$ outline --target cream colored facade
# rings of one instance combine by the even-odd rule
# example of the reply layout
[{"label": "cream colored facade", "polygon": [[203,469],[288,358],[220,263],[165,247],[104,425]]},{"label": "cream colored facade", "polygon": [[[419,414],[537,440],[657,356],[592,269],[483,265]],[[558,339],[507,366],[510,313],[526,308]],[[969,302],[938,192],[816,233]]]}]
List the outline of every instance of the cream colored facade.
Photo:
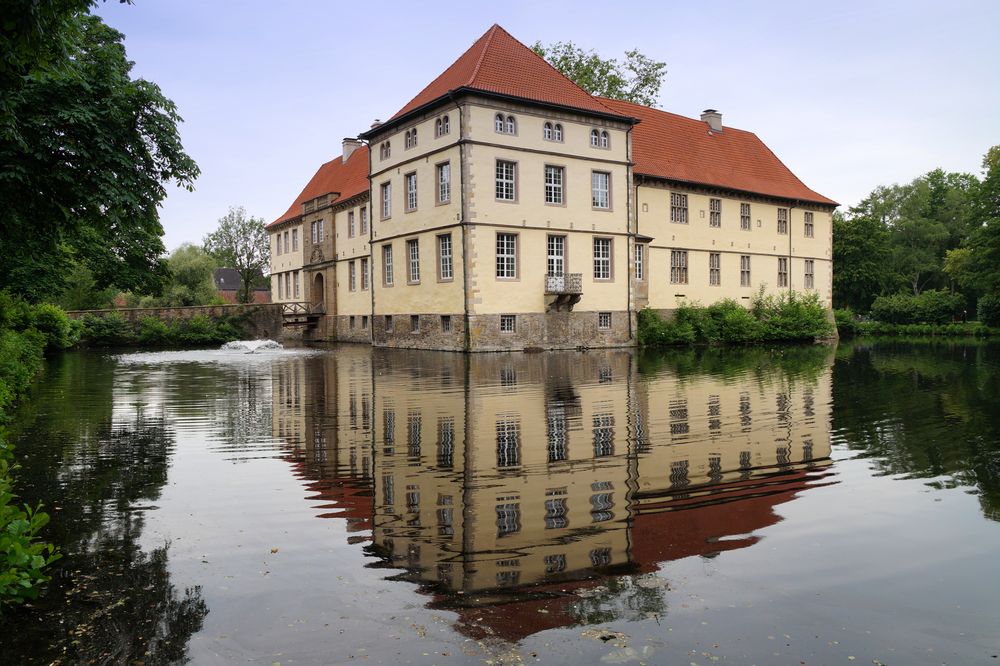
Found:
[{"label": "cream colored facade", "polygon": [[304,262],[302,223],[289,222],[278,226],[269,230],[270,246],[270,273],[272,302],[292,302],[302,300],[304,287],[302,270]]}]

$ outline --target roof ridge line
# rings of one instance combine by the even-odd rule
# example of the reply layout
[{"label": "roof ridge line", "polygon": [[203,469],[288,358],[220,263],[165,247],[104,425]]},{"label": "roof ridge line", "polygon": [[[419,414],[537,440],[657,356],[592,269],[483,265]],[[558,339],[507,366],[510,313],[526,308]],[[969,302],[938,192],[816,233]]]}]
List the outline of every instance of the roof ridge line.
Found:
[{"label": "roof ridge line", "polygon": [[477,77],[482,64],[498,29],[503,29],[495,22],[488,32],[490,32],[478,58],[474,69],[467,82],[467,85],[472,85]]}]

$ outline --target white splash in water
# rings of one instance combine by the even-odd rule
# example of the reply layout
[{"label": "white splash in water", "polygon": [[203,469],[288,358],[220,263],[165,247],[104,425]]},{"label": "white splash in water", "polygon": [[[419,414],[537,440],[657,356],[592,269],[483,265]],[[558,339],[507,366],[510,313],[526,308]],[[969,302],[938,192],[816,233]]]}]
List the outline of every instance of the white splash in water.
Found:
[{"label": "white splash in water", "polygon": [[239,341],[233,341],[225,343],[220,349],[224,351],[240,351],[251,354],[263,351],[283,349],[281,344],[272,340],[241,340]]}]

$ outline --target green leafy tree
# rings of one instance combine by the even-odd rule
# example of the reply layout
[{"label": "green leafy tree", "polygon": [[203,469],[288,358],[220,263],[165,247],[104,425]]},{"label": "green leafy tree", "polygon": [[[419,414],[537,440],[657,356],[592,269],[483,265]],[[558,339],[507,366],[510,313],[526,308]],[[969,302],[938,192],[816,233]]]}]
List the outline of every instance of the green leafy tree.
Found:
[{"label": "green leafy tree", "polygon": [[207,305],[220,300],[213,279],[213,271],[216,267],[216,260],[201,247],[190,243],[185,243],[178,247],[170,256],[167,261],[171,276],[171,282],[164,290],[163,296],[156,300],[159,304],[173,306]]},{"label": "green leafy tree", "polygon": [[1000,144],[989,149],[983,160],[984,177],[973,201],[973,216],[975,221],[969,236],[968,246],[970,250],[968,271],[971,284],[981,293],[1000,294]]},{"label": "green leafy tree", "polygon": [[0,237],[17,240],[17,252],[0,252],[0,282],[16,293],[36,301],[62,292],[74,260],[90,269],[97,289],[110,286],[146,292],[157,290],[167,278],[158,205],[166,195],[165,183],[174,182],[189,189],[199,173],[196,164],[184,153],[177,128],[180,118],[173,103],[153,83],[131,77],[132,63],[126,58],[122,35],[88,13],[89,2],[19,2],[3,16],[0,45],[9,48],[0,59],[0,76],[4,85],[0,115]]},{"label": "green leafy tree", "polygon": [[239,297],[241,302],[246,303],[251,301],[252,290],[259,284],[263,284],[268,268],[270,255],[269,240],[263,218],[248,217],[243,207],[231,207],[226,215],[220,219],[217,230],[207,235],[204,240],[205,250],[217,260],[221,266],[234,268],[240,274],[241,286]]},{"label": "green leafy tree", "polygon": [[570,42],[558,42],[545,46],[537,41],[531,49],[590,94],[656,107],[661,86],[666,73],[666,63],[654,60],[634,49],[626,52],[624,61],[602,58],[593,50],[586,50]]},{"label": "green leafy tree", "polygon": [[874,298],[882,293],[892,280],[892,275],[888,265],[889,250],[889,233],[884,223],[878,216],[870,214],[846,215],[836,212],[833,221],[833,298],[836,307],[849,307],[859,311],[868,311]]}]

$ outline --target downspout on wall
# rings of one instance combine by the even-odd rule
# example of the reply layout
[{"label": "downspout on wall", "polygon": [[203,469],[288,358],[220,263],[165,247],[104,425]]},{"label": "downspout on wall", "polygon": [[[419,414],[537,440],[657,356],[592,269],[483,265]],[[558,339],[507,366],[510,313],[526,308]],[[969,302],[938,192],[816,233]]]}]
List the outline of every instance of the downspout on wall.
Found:
[{"label": "downspout on wall", "polygon": [[469,308],[469,272],[470,268],[468,239],[467,234],[467,199],[465,175],[466,152],[465,154],[466,141],[464,121],[464,115],[460,103],[456,100],[453,92],[449,91],[448,96],[455,105],[458,118],[459,139],[457,143],[460,152],[459,159],[459,181],[461,189],[459,226],[461,230],[463,266],[463,350],[467,352],[471,351],[471,338]]}]

